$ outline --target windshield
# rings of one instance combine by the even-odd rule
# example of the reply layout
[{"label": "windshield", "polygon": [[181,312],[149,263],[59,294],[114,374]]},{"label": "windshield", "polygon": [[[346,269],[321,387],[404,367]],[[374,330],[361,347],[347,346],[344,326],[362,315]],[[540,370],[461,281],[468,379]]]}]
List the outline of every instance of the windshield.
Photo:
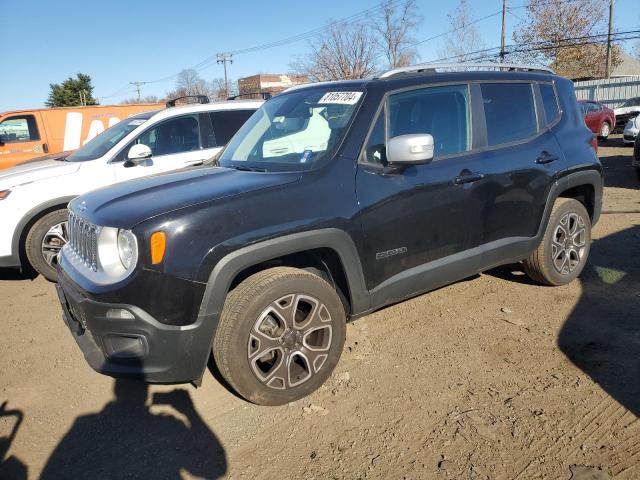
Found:
[{"label": "windshield", "polygon": [[295,171],[311,169],[323,161],[331,158],[344,135],[363,93],[362,91],[340,91],[324,89],[304,89],[276,97],[264,104],[244,125],[233,138],[222,154],[218,163],[224,167],[284,171]]},{"label": "windshield", "polygon": [[94,160],[102,156],[106,153],[123,138],[136,128],[144,123],[149,117],[149,115],[138,115],[124,120],[109,128],[94,138],[65,159],[70,162],[77,162]]},{"label": "windshield", "polygon": [[627,100],[622,104],[621,108],[622,107],[625,107],[640,106],[640,98],[632,98]]}]

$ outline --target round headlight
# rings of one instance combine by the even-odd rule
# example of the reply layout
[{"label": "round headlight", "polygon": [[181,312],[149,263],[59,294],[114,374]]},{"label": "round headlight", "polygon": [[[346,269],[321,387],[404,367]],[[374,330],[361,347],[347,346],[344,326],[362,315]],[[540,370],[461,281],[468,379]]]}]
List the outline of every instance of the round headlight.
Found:
[{"label": "round headlight", "polygon": [[136,238],[132,231],[120,229],[118,231],[117,242],[118,254],[122,264],[126,270],[130,270],[136,266],[138,255],[138,250]]}]

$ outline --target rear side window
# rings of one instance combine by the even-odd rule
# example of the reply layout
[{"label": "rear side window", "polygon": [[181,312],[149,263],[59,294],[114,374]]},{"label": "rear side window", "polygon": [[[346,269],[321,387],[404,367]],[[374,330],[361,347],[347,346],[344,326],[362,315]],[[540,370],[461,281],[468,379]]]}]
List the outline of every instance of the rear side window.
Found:
[{"label": "rear side window", "polygon": [[545,112],[547,125],[553,123],[559,116],[559,109],[554,87],[550,84],[540,84],[539,87],[542,100]]},{"label": "rear side window", "polygon": [[39,140],[39,135],[34,115],[24,115],[26,116],[12,117],[3,120],[0,124],[0,140],[4,143],[13,143],[33,141]]},{"label": "rear side window", "polygon": [[467,85],[451,85],[453,86],[434,87],[410,91],[392,95],[389,100],[389,138],[401,135],[427,133],[432,134],[434,141],[434,157],[459,153],[470,149],[470,131],[468,91]]},{"label": "rear side window", "polygon": [[535,107],[532,89],[532,85],[527,83],[486,83],[481,86],[486,122],[488,142],[489,146],[499,145],[529,138],[537,132],[537,127]]},{"label": "rear side window", "polygon": [[210,116],[213,127],[216,147],[220,147],[225,146],[233,136],[255,111],[256,110],[222,110],[224,111],[211,112]]},{"label": "rear side window", "polygon": [[200,149],[199,132],[198,120],[196,115],[188,115],[174,118],[166,121],[148,130],[139,137],[136,142],[150,147],[154,156],[168,155],[191,151]]}]

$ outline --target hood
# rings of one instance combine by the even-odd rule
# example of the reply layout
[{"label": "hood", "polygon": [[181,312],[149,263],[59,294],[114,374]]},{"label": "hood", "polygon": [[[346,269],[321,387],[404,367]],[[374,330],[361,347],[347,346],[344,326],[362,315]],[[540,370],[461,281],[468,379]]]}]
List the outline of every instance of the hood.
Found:
[{"label": "hood", "polygon": [[0,171],[0,189],[11,188],[22,184],[29,183],[39,180],[73,173],[80,168],[80,163],[72,163],[62,161],[73,152],[63,152],[25,161],[13,167]]},{"label": "hood", "polygon": [[621,114],[634,113],[640,113],[640,107],[638,106],[632,106],[628,107],[619,107],[614,109],[614,113],[617,115]]},{"label": "hood", "polygon": [[205,167],[157,175],[129,181],[102,188],[76,198],[70,204],[70,209],[97,225],[131,229],[136,225],[150,218],[175,210],[265,188],[274,187],[297,181],[300,177],[300,172],[278,172],[270,173],[243,171],[228,168],[212,167]]}]

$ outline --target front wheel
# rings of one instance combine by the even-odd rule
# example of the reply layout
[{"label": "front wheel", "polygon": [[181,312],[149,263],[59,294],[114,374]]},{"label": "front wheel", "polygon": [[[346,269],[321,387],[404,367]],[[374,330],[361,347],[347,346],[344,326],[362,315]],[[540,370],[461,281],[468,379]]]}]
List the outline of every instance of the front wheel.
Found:
[{"label": "front wheel", "polygon": [[585,208],[579,201],[569,198],[558,198],[554,205],[543,237],[539,246],[524,262],[524,268],[529,277],[539,283],[556,286],[568,284],[580,274],[585,266],[590,249],[591,239],[591,224],[589,215]]},{"label": "front wheel", "polygon": [[344,344],[346,328],[346,315],[341,299],[334,288],[321,277],[303,270],[287,267],[276,267],[259,272],[247,278],[228,294],[214,339],[214,358],[219,371],[233,389],[244,398],[254,403],[264,405],[280,405],[300,399],[319,388],[331,374],[339,359]]},{"label": "front wheel", "polygon": [[32,267],[39,273],[44,276],[47,280],[55,282],[57,279],[56,268],[58,261],[58,255],[61,249],[66,243],[68,239],[68,230],[67,226],[68,214],[66,209],[60,209],[48,213],[34,223],[26,237],[25,248],[27,257]]},{"label": "front wheel", "polygon": [[600,140],[605,141],[606,141],[611,132],[611,127],[609,123],[607,122],[603,122],[603,123],[600,130],[599,136]]}]

